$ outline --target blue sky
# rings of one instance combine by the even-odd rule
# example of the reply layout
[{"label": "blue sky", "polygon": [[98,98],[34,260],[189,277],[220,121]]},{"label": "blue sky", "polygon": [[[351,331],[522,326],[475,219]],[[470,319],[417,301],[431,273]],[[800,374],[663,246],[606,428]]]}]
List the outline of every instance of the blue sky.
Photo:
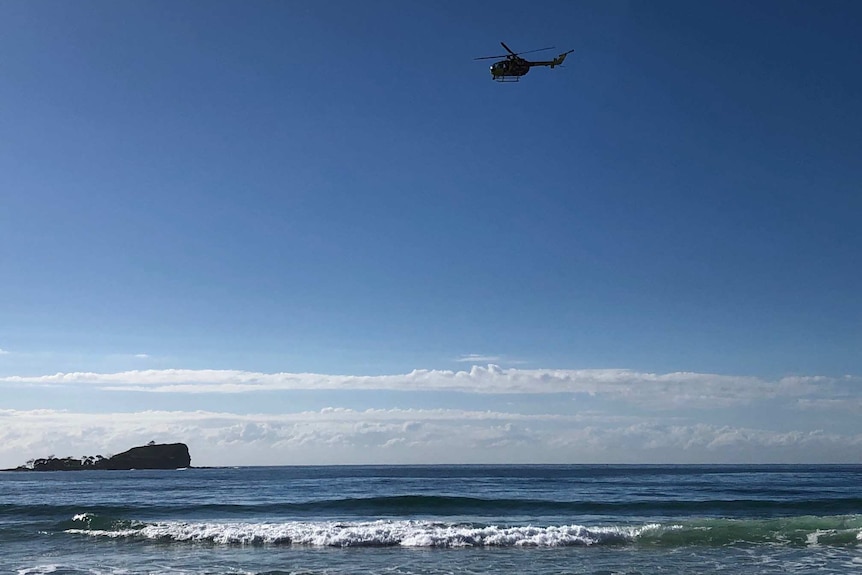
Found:
[{"label": "blue sky", "polygon": [[[198,464],[551,461],[555,462],[860,461],[862,442],[862,232],[862,134],[861,9],[856,2],[566,2],[510,2],[5,2],[0,9],[0,337],[0,468],[36,455],[112,452],[149,439],[187,441]],[[519,51],[555,45],[539,58],[574,49],[562,69],[535,69],[518,84],[497,85],[477,57],[501,53],[500,40]]]}]

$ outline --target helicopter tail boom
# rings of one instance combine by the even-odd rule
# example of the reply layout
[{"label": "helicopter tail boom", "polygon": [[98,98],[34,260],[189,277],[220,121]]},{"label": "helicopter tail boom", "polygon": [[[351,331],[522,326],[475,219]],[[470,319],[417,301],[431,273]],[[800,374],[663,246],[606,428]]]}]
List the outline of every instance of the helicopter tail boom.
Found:
[{"label": "helicopter tail boom", "polygon": [[569,54],[575,50],[569,50],[569,51],[561,54],[551,62],[550,67],[552,70],[555,66],[562,65],[568,54]]},{"label": "helicopter tail boom", "polygon": [[562,65],[567,56],[575,50],[571,50],[561,54],[552,60],[546,61],[538,61],[528,62],[530,66],[547,66],[553,69],[554,67]]}]

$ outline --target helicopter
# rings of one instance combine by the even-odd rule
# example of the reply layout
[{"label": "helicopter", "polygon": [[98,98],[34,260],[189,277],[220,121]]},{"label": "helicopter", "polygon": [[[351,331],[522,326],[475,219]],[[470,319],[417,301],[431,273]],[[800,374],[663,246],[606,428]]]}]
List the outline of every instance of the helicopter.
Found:
[{"label": "helicopter", "polygon": [[492,79],[499,82],[517,82],[520,78],[528,73],[531,67],[536,66],[548,66],[552,69],[556,66],[562,65],[567,55],[575,50],[570,50],[561,54],[552,60],[548,61],[539,61],[533,62],[520,57],[519,55],[553,49],[553,47],[550,47],[518,53],[514,52],[503,42],[500,43],[508,53],[503,55],[475,58],[475,60],[480,60],[500,58],[505,58],[505,60],[501,60],[492,64],[490,68]]}]

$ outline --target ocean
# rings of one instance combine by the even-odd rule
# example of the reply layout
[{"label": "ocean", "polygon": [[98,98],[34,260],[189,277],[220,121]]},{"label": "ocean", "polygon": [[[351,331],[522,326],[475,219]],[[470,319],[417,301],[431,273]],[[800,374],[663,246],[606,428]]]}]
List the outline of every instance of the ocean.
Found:
[{"label": "ocean", "polygon": [[158,471],[0,472],[0,574],[174,575],[516,574],[523,575],[569,574],[612,575],[862,573],[862,466],[655,466],[536,465],[530,466],[367,466],[223,468]]}]

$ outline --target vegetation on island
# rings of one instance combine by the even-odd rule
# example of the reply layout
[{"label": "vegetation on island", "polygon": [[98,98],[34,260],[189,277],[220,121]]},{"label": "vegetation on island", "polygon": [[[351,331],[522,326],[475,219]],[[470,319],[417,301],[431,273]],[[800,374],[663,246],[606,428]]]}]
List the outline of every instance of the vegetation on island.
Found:
[{"label": "vegetation on island", "polygon": [[68,470],[99,469],[106,459],[103,455],[89,456],[85,456],[80,459],[72,457],[57,458],[53,455],[50,455],[46,458],[29,459],[24,465],[17,468],[19,470],[51,471]]},{"label": "vegetation on island", "polygon": [[87,456],[80,458],[70,457],[58,458],[53,455],[43,458],[36,458],[28,460],[24,465],[17,467],[15,471],[61,471],[106,470],[154,469],[175,469],[189,467],[191,460],[187,446],[183,443],[165,444],[157,444],[152,440],[147,446],[134,447],[122,453],[116,455],[105,457],[101,455]]}]

